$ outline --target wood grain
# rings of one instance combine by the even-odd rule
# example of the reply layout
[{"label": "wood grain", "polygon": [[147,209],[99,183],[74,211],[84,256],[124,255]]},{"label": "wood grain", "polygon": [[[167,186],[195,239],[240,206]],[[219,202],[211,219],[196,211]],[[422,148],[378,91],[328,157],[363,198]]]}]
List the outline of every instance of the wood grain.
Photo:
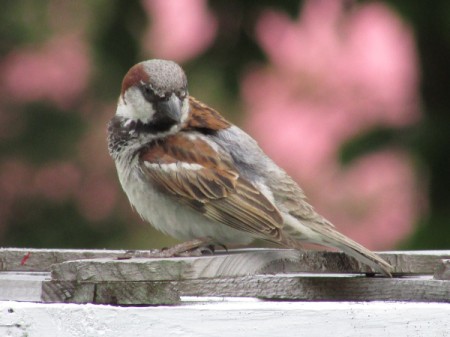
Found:
[{"label": "wood grain", "polygon": [[[224,255],[231,256],[244,253],[263,254],[262,260],[270,258],[274,253],[276,257],[269,263],[267,273],[286,272],[350,273],[364,273],[371,272],[370,268],[361,264],[354,259],[340,252],[315,251],[298,251],[283,249],[238,249],[225,252],[219,251],[212,257],[201,257],[207,259]],[[0,271],[50,271],[51,265],[67,261],[104,258],[116,259],[125,255],[127,251],[121,250],[86,250],[42,249],[0,248]],[[450,259],[450,251],[401,251],[399,252],[381,252],[380,255],[395,267],[394,274],[402,275],[409,274],[426,274],[433,275],[436,267],[442,259]],[[249,261],[246,268],[252,269],[251,264],[258,258],[253,255],[248,255]],[[279,265],[276,259],[286,261]],[[242,256],[237,258],[243,263]]]},{"label": "wood grain", "polygon": [[105,257],[114,258],[125,254],[125,251],[117,250],[86,250],[64,249],[38,249],[16,248],[0,248],[0,271],[49,271],[52,264],[60,263],[65,261]]},{"label": "wood grain", "polygon": [[95,283],[84,283],[65,281],[44,281],[41,286],[42,290],[40,301],[48,303],[94,303],[95,295]]},{"label": "wood grain", "polygon": [[450,282],[430,279],[410,279],[351,277],[321,276],[304,276],[296,275],[278,276],[261,275],[241,278],[181,281],[176,283],[181,295],[198,296],[222,296],[253,297],[274,300],[330,301],[396,301],[419,302],[450,302]]},{"label": "wood grain", "polygon": [[[304,272],[317,273],[372,273],[371,269],[352,258],[342,253],[330,252],[302,252],[293,250],[274,249],[270,250],[240,250],[225,254],[217,254],[211,256],[155,259],[141,258],[136,258],[125,260],[116,260],[108,258],[78,260],[59,263],[52,266],[52,278],[58,280],[81,281],[118,281],[173,280],[224,277],[232,277],[259,274],[294,273]],[[423,253],[386,253],[382,254],[384,258],[395,266],[394,275],[432,275],[441,261],[442,256],[448,256],[447,252],[437,253],[421,252]]]},{"label": "wood grain", "polygon": [[[145,305],[178,304],[182,296],[251,297],[274,300],[331,301],[377,301],[450,302],[450,267],[449,251],[393,252],[380,253],[384,258],[395,266],[395,278],[369,277],[371,270],[342,253],[309,251],[305,252],[281,249],[249,249],[220,252],[212,256],[173,258],[135,258],[118,260],[126,251],[39,250],[19,249],[0,249],[1,268],[0,275],[0,299],[9,300],[61,303],[87,303],[129,305]],[[23,268],[28,271],[4,271]],[[48,270],[46,272],[29,270]]]},{"label": "wood grain", "polygon": [[262,272],[279,272],[286,270],[285,261],[296,261],[298,255],[296,251],[288,250],[269,250],[267,251],[258,251],[198,257],[168,258],[160,259],[137,258],[125,260],[97,259],[70,261],[52,265],[52,279],[84,282],[117,281],[152,281],[228,277],[256,274]]},{"label": "wood grain", "polygon": [[7,300],[60,303],[86,303],[132,305],[145,305],[178,304],[182,296],[211,297],[250,297],[273,300],[310,301],[394,301],[417,302],[437,302],[450,303],[450,281],[433,279],[432,276],[400,278],[366,277],[358,275],[319,275],[305,274],[269,275],[255,275],[242,277],[182,280],[172,281],[113,281],[93,282],[59,281],[43,279],[41,275],[36,273],[28,276],[26,287],[24,281],[6,284],[1,283],[0,291],[3,300]]},{"label": "wood grain", "polygon": [[179,292],[175,285],[167,282],[103,282],[96,285],[94,303],[99,304],[128,305],[171,305],[180,303],[180,299]]},{"label": "wood grain", "polygon": [[[450,281],[435,280],[430,277],[424,278],[403,278],[397,279],[355,276],[319,276],[294,274],[292,275],[256,275],[243,277],[170,281],[110,282],[104,282],[96,283],[92,303],[131,305],[142,305],[177,304],[182,296],[213,297],[249,297],[270,300],[313,301],[394,301],[417,302],[435,302],[450,303]],[[81,303],[73,298],[66,298],[64,302]],[[84,283],[73,282],[75,289],[85,285]],[[62,281],[51,281],[56,284]]]},{"label": "wood grain", "polygon": [[441,280],[450,280],[450,259],[443,259],[438,265],[434,274],[434,279]]},{"label": "wood grain", "polygon": [[82,283],[74,281],[42,281],[42,295],[39,300],[33,299],[33,301],[41,301],[45,303],[87,303],[100,304],[123,305],[167,305],[178,304],[180,300],[179,292],[175,286],[171,283],[149,282],[104,282],[96,283],[86,282]]},{"label": "wood grain", "polygon": [[[267,258],[271,254],[277,254],[273,261],[276,265],[277,259],[287,261],[280,266],[273,265],[269,267],[267,272],[279,272],[284,268],[286,272],[307,272],[340,273],[344,272],[357,273],[364,273],[372,271],[367,267],[341,252],[317,251],[298,251],[283,249],[239,249],[226,252],[218,251],[213,257],[225,255],[230,256],[243,253],[262,254]],[[121,250],[71,250],[49,249],[31,249],[1,248],[0,253],[0,271],[49,271],[52,264],[75,260],[105,258],[116,259],[125,255],[127,251]],[[450,259],[450,251],[402,251],[398,252],[381,252],[380,255],[395,267],[394,274],[433,274],[436,267],[442,259]],[[255,256],[249,255],[249,262],[254,262]],[[24,256],[28,256],[23,264]],[[211,258],[207,256],[201,258]]]}]

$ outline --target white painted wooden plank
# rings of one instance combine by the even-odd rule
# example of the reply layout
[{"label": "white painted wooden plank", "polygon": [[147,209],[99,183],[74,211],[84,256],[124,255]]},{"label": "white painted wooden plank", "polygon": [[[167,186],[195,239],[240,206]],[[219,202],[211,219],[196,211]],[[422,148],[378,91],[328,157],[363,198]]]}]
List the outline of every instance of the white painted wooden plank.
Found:
[{"label": "white painted wooden plank", "polygon": [[42,281],[50,279],[50,274],[41,272],[28,273],[22,272],[0,272],[0,300],[8,300],[13,299],[19,301],[41,301],[41,297]]},{"label": "white painted wooden plank", "polygon": [[156,307],[117,307],[100,305],[46,304],[11,302],[0,302],[0,336],[26,337],[100,337],[131,336],[136,337],[159,336],[190,336],[203,337],[228,335],[238,337],[263,336],[300,336],[319,337],[331,335],[335,337],[423,336],[436,337],[448,336],[450,331],[450,304],[424,303],[393,303],[377,302],[365,303],[343,302],[338,303],[332,302],[309,303],[299,302],[266,302],[242,299],[233,301],[228,300],[204,303],[200,302],[187,304],[180,306]]}]

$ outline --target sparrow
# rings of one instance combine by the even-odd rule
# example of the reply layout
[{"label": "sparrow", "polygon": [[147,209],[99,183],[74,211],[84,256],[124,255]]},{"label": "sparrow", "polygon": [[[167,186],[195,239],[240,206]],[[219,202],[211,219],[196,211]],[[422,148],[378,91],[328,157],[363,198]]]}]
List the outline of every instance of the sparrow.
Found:
[{"label": "sparrow", "polygon": [[306,242],[339,249],[380,273],[390,276],[393,267],[376,254],[337,231],[333,224],[317,213],[307,201],[304,193],[295,181],[265,154],[254,139],[238,127],[229,122],[215,110],[189,95],[186,76],[183,70],[177,63],[168,60],[152,59],[134,65],[124,77],[115,115],[108,124],[108,144],[109,152],[115,162],[120,182],[132,206],[143,219],[162,232],[179,240],[191,240],[199,238],[208,238],[220,245],[234,244],[245,245],[256,239],[266,240],[287,248],[302,249],[302,243]]}]

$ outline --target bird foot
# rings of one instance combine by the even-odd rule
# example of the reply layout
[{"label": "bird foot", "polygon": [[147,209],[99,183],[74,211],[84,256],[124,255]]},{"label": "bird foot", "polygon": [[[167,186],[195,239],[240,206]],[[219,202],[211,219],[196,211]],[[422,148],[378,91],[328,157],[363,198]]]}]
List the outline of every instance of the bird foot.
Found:
[{"label": "bird foot", "polygon": [[[136,251],[132,250],[128,251],[122,256],[117,259],[123,259],[138,258],[159,258],[182,257],[196,257],[206,255],[213,255],[215,250],[214,246],[217,244],[212,238],[208,237],[201,238],[195,239],[189,241],[183,242],[174,246],[167,248],[150,250],[146,251]],[[220,245],[226,249],[225,245],[220,244]]]}]

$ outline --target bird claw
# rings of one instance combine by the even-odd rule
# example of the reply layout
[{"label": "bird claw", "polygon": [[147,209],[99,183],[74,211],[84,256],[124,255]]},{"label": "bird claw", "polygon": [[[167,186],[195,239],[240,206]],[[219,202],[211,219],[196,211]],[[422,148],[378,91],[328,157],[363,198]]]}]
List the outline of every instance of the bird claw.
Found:
[{"label": "bird claw", "polygon": [[206,255],[213,255],[215,251],[215,244],[220,246],[227,250],[226,246],[222,244],[219,244],[209,237],[205,237],[184,242],[168,248],[158,249],[146,251],[142,251],[130,250],[126,251],[124,255],[117,258],[119,260],[134,258],[160,258],[183,257],[196,257]]}]

